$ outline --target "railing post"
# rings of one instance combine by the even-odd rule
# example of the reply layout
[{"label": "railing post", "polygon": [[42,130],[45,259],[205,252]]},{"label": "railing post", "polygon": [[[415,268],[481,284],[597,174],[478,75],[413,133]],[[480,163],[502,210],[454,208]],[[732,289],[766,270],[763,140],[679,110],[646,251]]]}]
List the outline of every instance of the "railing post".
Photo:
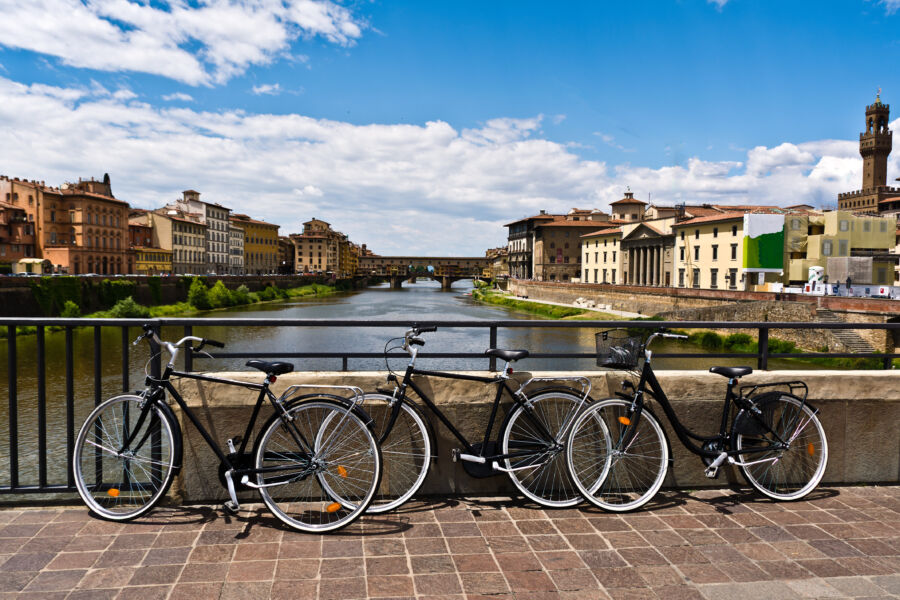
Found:
[{"label": "railing post", "polygon": [[768,368],[769,349],[768,344],[768,334],[769,332],[768,327],[762,327],[759,329],[758,344],[758,364],[757,368],[760,370],[767,370]]},{"label": "railing post", "polygon": [[[193,368],[193,350],[192,343],[188,342],[186,346],[184,354],[184,368],[186,372],[192,372]],[[184,336],[193,336],[193,330],[191,325],[184,325]]]},{"label": "railing post", "polygon": [[74,420],[74,367],[73,362],[74,358],[73,347],[73,328],[66,325],[65,334],[65,383],[67,443],[67,450],[66,455],[68,464],[67,481],[69,488],[75,488],[75,481],[72,461],[74,452],[75,434],[74,429],[75,425]]},{"label": "railing post", "polygon": [[342,371],[348,371],[348,358],[345,354],[342,358]]},{"label": "railing post", "polygon": [[[495,325],[490,326],[489,343],[489,348],[494,349],[497,345],[497,326]],[[489,371],[493,372],[497,371],[496,357],[491,356],[489,360]]]},{"label": "railing post", "polygon": [[14,489],[18,487],[19,483],[18,454],[18,419],[17,396],[17,383],[16,334],[16,325],[8,325],[8,383],[9,437],[10,487]]},{"label": "railing post", "polygon": [[122,379],[122,389],[123,393],[128,393],[130,385],[129,374],[129,330],[127,326],[121,328],[121,357]]},{"label": "railing post", "polygon": [[47,483],[47,432],[46,409],[46,384],[45,377],[46,373],[45,352],[45,328],[42,324],[36,328],[37,390],[38,448],[38,478],[40,487],[46,487]]},{"label": "railing post", "polygon": [[889,356],[885,356],[883,359],[883,369],[888,370],[892,369],[893,365],[893,359]]},{"label": "railing post", "polygon": [[93,346],[94,388],[94,405],[97,406],[102,402],[102,373],[101,369],[102,365],[101,358],[101,326],[94,326]]}]

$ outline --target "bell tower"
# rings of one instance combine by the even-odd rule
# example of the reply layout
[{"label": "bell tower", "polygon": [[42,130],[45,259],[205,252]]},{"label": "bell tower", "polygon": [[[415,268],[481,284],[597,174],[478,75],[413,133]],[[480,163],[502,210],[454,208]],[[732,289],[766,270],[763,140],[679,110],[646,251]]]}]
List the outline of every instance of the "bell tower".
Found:
[{"label": "bell tower", "polygon": [[872,190],[887,184],[887,160],[892,148],[892,132],[888,129],[889,117],[889,105],[880,102],[880,89],[874,103],[866,107],[865,115],[866,131],[860,134],[860,153],[864,160],[863,168],[862,191]]}]

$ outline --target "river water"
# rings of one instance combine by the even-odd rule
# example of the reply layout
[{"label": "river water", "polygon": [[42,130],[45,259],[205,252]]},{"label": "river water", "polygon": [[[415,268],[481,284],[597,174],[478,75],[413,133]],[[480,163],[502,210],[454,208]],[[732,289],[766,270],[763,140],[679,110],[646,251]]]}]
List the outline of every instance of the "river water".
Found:
[{"label": "river water", "polygon": [[[197,316],[219,319],[222,324],[194,328],[194,335],[224,341],[227,352],[346,352],[381,353],[389,337],[402,335],[404,328],[346,327],[329,329],[296,327],[228,327],[229,318],[396,320],[415,322],[419,320],[493,320],[532,319],[536,317],[497,306],[478,304],[463,293],[470,291],[471,281],[458,282],[451,291],[442,291],[436,282],[421,281],[393,291],[385,284],[360,291],[319,298],[305,298],[211,312]],[[66,428],[65,413],[65,333],[46,332],[46,371],[48,479],[51,483],[65,481]],[[20,484],[37,483],[37,387],[35,335],[17,337],[17,387]],[[498,347],[513,349],[523,348],[538,352],[593,352],[595,331],[591,329],[544,328],[502,329],[498,332]],[[130,348],[128,386],[123,386],[120,328],[103,328],[101,338],[101,398],[141,387],[149,352],[146,344]],[[74,330],[75,432],[94,404],[93,327]],[[448,328],[424,335],[427,344],[422,352],[483,352],[489,345],[488,329]],[[9,485],[9,428],[7,343],[0,339],[0,388],[5,394],[0,400],[0,486]],[[597,369],[594,359],[529,359],[517,362],[516,370],[556,370],[585,371]],[[755,364],[755,359],[698,359],[660,359],[654,363],[658,369],[700,369],[716,364]],[[486,370],[487,359],[422,359],[418,364],[424,368],[456,370]],[[197,359],[194,364],[195,370],[244,370],[245,359]],[[299,370],[340,370],[340,359],[288,359]],[[350,359],[350,370],[385,370],[384,358]],[[656,352],[704,352],[700,348],[659,341],[653,345]],[[167,339],[178,339],[183,334],[181,328],[165,328],[162,335]],[[800,364],[771,360],[770,368],[804,368]],[[392,358],[391,367],[402,371],[406,361]],[[133,327],[128,334],[132,340],[140,331]]]}]

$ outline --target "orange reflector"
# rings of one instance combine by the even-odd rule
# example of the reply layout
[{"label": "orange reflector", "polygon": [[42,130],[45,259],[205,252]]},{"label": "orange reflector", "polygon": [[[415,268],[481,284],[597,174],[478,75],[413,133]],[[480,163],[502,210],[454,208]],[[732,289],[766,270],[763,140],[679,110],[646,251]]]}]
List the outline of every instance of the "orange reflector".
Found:
[{"label": "orange reflector", "polygon": [[336,502],[335,502],[328,505],[325,510],[329,513],[333,513],[341,509],[341,504]]},{"label": "orange reflector", "polygon": [[346,478],[348,474],[346,468],[340,465],[338,465],[337,470],[338,474],[343,478]]},{"label": "orange reflector", "polygon": [[618,416],[618,420],[622,425],[629,426],[631,422],[629,418],[624,416],[620,416],[619,418]]},{"label": "orange reflector", "polygon": [[808,443],[807,447],[807,451],[810,456],[813,456],[815,453],[815,449],[813,443]]},{"label": "orange reflector", "polygon": [[114,497],[118,497],[120,494],[120,490],[116,488],[110,488],[107,492],[109,496]]}]

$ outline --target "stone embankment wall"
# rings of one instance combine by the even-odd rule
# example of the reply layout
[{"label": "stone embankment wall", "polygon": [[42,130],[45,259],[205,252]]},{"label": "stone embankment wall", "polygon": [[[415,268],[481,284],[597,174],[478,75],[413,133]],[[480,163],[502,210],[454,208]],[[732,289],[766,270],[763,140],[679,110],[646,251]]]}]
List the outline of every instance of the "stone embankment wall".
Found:
[{"label": "stone embankment wall", "polygon": [[[641,287],[511,281],[509,291],[514,295],[556,302],[571,303],[578,298],[586,298],[615,309],[636,312],[649,316],[659,316],[667,320],[700,321],[757,321],[808,322],[817,320],[818,309],[828,309],[845,322],[860,323],[883,323],[897,316],[900,311],[900,303],[891,300],[833,297],[805,297],[792,294],[787,295],[723,290],[699,290],[680,288],[647,288]],[[771,330],[770,336],[794,342],[800,348],[815,350],[827,347],[832,351],[849,351],[829,330],[807,330]],[[897,334],[890,331],[859,329],[854,331],[878,351],[889,352],[900,345]],[[715,331],[725,334],[741,331],[756,337],[758,330],[722,330]]]},{"label": "stone embankment wall", "polygon": [[[809,386],[809,401],[818,409],[827,436],[829,460],[823,483],[900,483],[900,372],[773,371],[755,373],[742,379],[742,385],[803,379]],[[662,371],[657,374],[683,423],[700,434],[712,434],[717,432],[726,381],[722,376],[696,371]],[[241,388],[183,379],[176,385],[217,441],[224,445],[226,438],[242,435],[257,395]],[[420,378],[421,385],[470,441],[481,441],[494,396],[494,388],[467,381]],[[437,440],[432,469],[421,492],[425,494],[515,494],[506,474],[484,479],[470,478],[459,463],[451,462],[451,451],[461,444],[430,414]],[[217,479],[217,459],[184,415],[179,414],[185,434],[184,470],[173,489],[186,502],[224,501],[227,494]],[[666,484],[670,489],[745,484],[736,468],[727,466],[715,481],[705,478],[701,459],[685,450],[665,421],[674,459]],[[278,378],[274,392],[278,393],[292,383],[354,385],[368,391],[385,384],[382,373],[290,373]],[[619,372],[591,372],[592,399],[608,398],[627,374]],[[260,382],[259,373],[219,373],[226,378]],[[560,376],[566,373],[516,373],[518,379],[534,376]],[[383,407],[370,410],[376,420],[385,416]],[[248,500],[257,498],[254,492],[244,494]],[[267,406],[262,420],[272,413]]]}]

